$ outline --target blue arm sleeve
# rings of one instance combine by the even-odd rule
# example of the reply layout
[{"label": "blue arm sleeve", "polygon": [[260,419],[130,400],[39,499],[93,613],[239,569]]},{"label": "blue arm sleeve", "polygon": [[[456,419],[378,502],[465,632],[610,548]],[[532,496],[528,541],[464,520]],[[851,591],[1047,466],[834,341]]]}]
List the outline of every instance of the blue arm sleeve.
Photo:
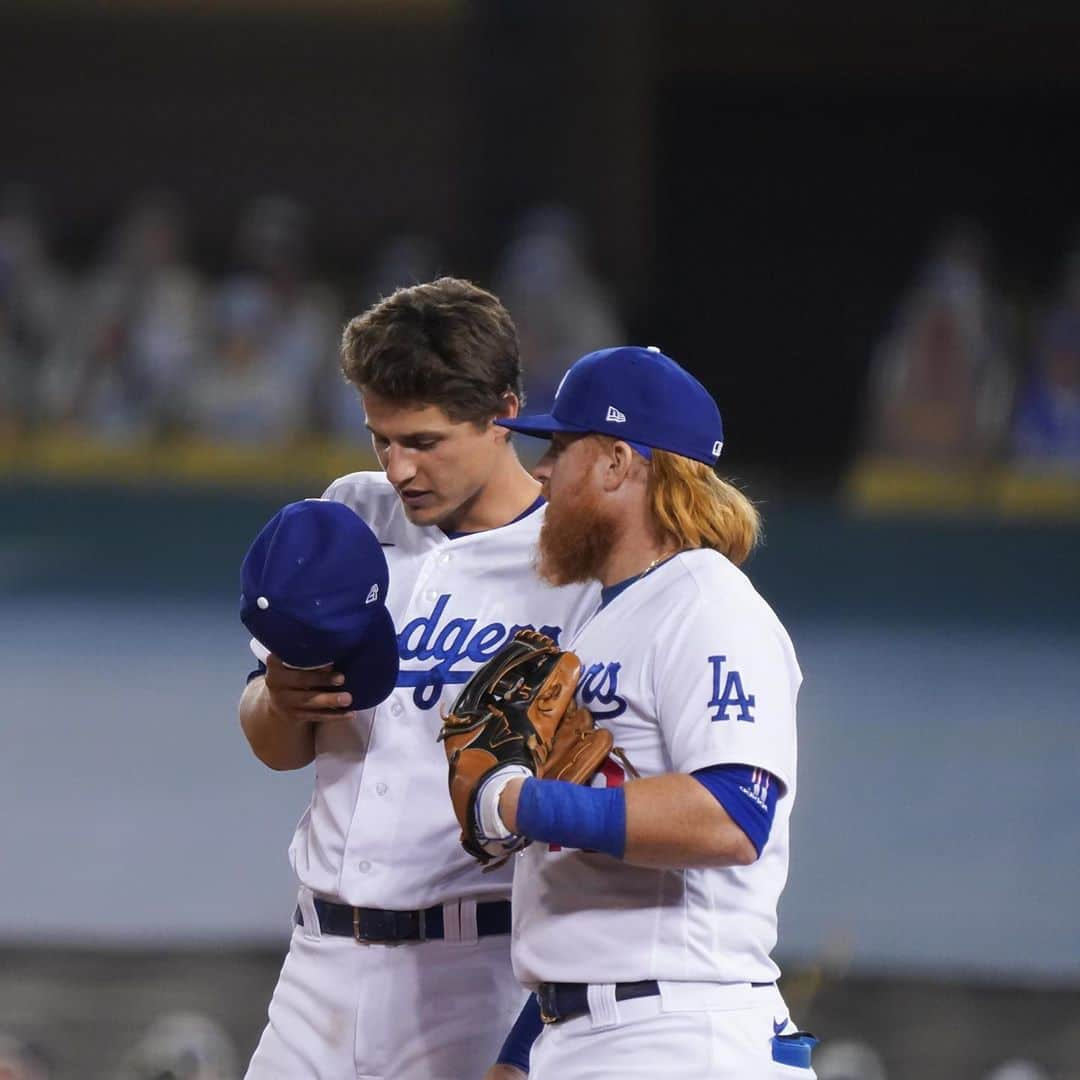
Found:
[{"label": "blue arm sleeve", "polygon": [[531,993],[505,1041],[497,1058],[497,1064],[508,1064],[516,1067],[527,1073],[529,1069],[529,1057],[531,1048],[543,1027],[538,1000],[535,994]]},{"label": "blue arm sleeve", "polygon": [[773,775],[765,770],[737,764],[733,765],[717,765],[695,771],[691,775],[710,791],[752,843],[759,856],[763,850],[770,834],[781,784]]}]

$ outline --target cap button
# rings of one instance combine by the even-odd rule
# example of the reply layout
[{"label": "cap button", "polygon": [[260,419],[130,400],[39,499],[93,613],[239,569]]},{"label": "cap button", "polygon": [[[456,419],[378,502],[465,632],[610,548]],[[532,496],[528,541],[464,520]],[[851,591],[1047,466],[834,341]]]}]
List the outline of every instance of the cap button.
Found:
[{"label": "cap button", "polygon": [[259,596],[256,601],[257,607],[262,610],[267,610],[270,606],[270,602],[266,596]]}]

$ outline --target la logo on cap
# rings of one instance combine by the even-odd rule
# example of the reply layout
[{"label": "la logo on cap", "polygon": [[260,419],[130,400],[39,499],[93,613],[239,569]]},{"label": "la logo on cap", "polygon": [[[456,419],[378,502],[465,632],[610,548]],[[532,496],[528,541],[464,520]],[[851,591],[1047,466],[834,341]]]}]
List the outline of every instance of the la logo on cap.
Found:
[{"label": "la logo on cap", "polygon": [[625,423],[627,418],[624,413],[623,413],[612,405],[609,405],[606,417],[606,422]]}]

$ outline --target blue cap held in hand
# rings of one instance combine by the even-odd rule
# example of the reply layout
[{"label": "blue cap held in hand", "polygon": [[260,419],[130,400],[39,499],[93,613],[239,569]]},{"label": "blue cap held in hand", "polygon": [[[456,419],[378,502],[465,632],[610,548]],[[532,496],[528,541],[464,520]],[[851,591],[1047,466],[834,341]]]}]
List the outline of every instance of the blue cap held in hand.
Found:
[{"label": "blue cap held in hand", "polygon": [[656,347],[623,346],[595,351],[580,358],[570,367],[558,388],[550,414],[501,419],[495,422],[516,432],[546,438],[557,432],[605,434],[628,442],[648,459],[656,448],[715,466],[723,445],[723,430],[719,408],[701,383]]},{"label": "blue cap held in hand", "polygon": [[399,665],[396,632],[385,604],[388,587],[388,568],[381,545],[366,523],[348,506],[331,500],[310,499],[286,505],[263,527],[246,554],[241,567],[241,620],[254,637],[253,652],[267,651],[294,668],[315,668],[329,663],[346,678],[342,689],[352,695],[352,708],[370,708],[384,700],[396,685]]}]

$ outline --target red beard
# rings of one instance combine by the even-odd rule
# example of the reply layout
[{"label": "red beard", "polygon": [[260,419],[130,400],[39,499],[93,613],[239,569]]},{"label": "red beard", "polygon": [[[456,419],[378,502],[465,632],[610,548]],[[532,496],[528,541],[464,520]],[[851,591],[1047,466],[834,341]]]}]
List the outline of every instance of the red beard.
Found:
[{"label": "red beard", "polygon": [[616,542],[616,528],[612,516],[604,510],[597,495],[584,493],[579,490],[548,505],[539,537],[537,570],[543,579],[555,586],[598,580]]}]

